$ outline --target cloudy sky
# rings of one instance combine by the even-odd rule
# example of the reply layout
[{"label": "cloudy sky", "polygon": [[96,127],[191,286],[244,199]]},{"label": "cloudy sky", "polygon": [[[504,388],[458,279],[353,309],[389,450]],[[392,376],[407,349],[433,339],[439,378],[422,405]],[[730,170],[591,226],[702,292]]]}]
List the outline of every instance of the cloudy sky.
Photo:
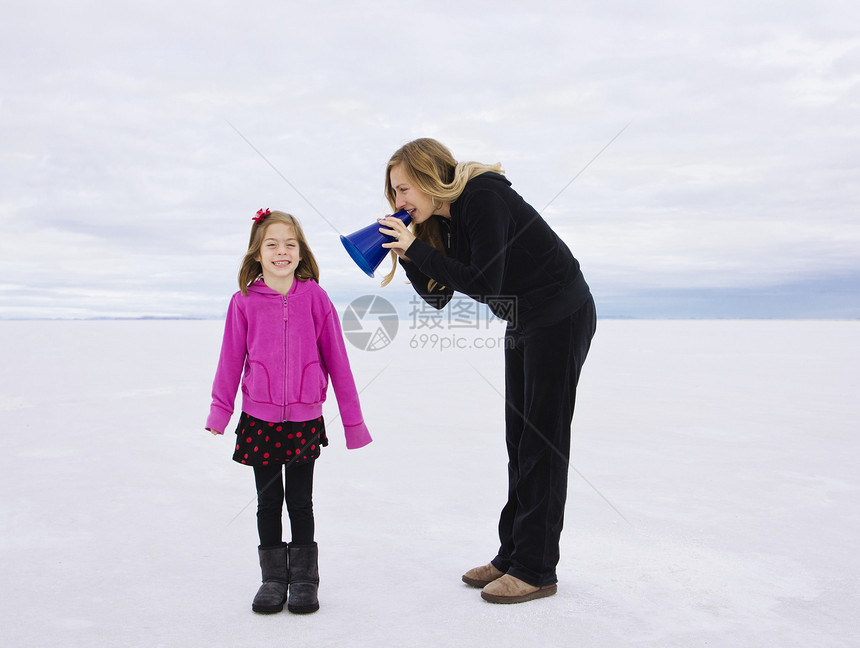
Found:
[{"label": "cloudy sky", "polygon": [[516,189],[544,215],[579,258],[603,315],[643,317],[860,317],[860,6],[843,0],[721,3],[434,0],[305,3],[290,0],[133,2],[5,2],[0,17],[0,318],[221,317],[235,284],[253,213],[262,206],[290,211],[301,219],[322,270],[322,284],[339,305],[371,292],[405,304],[410,294],[402,276],[386,289],[354,268],[337,239],[388,211],[382,195],[385,163],[393,150],[414,137],[432,136],[449,146],[459,160],[501,161]]}]

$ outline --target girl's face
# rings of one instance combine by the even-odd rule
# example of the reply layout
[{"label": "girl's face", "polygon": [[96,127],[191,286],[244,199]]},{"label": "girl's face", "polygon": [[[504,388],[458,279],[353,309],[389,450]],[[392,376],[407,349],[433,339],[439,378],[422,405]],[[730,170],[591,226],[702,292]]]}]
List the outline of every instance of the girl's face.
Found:
[{"label": "girl's face", "polygon": [[439,214],[446,217],[450,217],[449,205],[443,202],[441,208],[434,208],[433,201],[431,197],[413,185],[408,179],[402,168],[402,164],[397,164],[390,169],[389,176],[389,181],[395,196],[395,206],[398,211],[405,210],[409,212],[414,223],[421,223],[426,221],[434,214]]},{"label": "girl's face", "polygon": [[293,227],[277,222],[268,226],[265,231],[260,251],[255,260],[261,263],[264,281],[269,286],[276,290],[278,286],[292,283],[295,270],[300,260],[300,247]]}]

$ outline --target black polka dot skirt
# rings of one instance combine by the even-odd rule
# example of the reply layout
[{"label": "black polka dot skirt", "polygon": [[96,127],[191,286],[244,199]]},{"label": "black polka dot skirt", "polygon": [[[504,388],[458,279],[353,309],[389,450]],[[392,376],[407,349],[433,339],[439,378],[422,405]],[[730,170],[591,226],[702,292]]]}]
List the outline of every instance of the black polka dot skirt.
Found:
[{"label": "black polka dot skirt", "polygon": [[260,420],[242,412],[236,431],[236,443],[233,460],[239,463],[255,466],[262,466],[274,464],[287,464],[292,465],[312,461],[320,456],[320,447],[328,445],[323,418],[300,422],[287,422],[273,423]]}]

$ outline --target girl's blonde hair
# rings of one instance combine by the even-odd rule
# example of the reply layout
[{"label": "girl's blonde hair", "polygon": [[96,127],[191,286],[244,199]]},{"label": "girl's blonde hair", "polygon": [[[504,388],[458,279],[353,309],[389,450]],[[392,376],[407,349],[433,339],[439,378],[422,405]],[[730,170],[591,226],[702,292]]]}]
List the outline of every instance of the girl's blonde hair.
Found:
[{"label": "girl's blonde hair", "polygon": [[295,277],[301,280],[313,279],[319,283],[319,272],[317,263],[313,254],[310,249],[303,231],[297,219],[290,214],[278,211],[273,211],[260,221],[255,221],[252,226],[248,248],[241,265],[238,276],[239,287],[243,295],[247,295],[247,287],[262,275],[262,267],[259,258],[262,245],[268,226],[274,223],[282,223],[293,228],[299,247],[300,260],[294,273]]},{"label": "girl's blonde hair", "polygon": [[[491,165],[474,162],[458,163],[446,146],[431,138],[419,138],[404,145],[392,155],[386,167],[385,186],[385,194],[392,210],[396,210],[396,193],[390,182],[390,172],[393,167],[400,165],[401,170],[412,185],[430,197],[434,204],[455,201],[462,193],[468,181],[478,175],[488,172],[504,173],[500,164]],[[410,228],[417,238],[446,253],[439,226],[438,219],[429,219],[421,223],[413,223]],[[396,271],[397,255],[392,251],[392,270],[382,279],[382,287],[391,282]],[[428,284],[428,290],[433,290],[438,284],[432,278]]]}]

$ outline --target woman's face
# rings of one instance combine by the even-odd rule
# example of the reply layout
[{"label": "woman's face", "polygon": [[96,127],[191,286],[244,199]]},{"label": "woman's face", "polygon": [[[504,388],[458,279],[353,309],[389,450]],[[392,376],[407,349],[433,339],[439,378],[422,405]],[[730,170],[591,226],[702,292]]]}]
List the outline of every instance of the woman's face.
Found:
[{"label": "woman's face", "polygon": [[447,215],[447,205],[443,203],[442,208],[434,208],[433,201],[431,197],[413,185],[408,179],[400,163],[391,168],[389,175],[389,181],[395,195],[395,206],[398,211],[403,210],[410,212],[412,221],[416,223],[423,223],[434,214]]}]

